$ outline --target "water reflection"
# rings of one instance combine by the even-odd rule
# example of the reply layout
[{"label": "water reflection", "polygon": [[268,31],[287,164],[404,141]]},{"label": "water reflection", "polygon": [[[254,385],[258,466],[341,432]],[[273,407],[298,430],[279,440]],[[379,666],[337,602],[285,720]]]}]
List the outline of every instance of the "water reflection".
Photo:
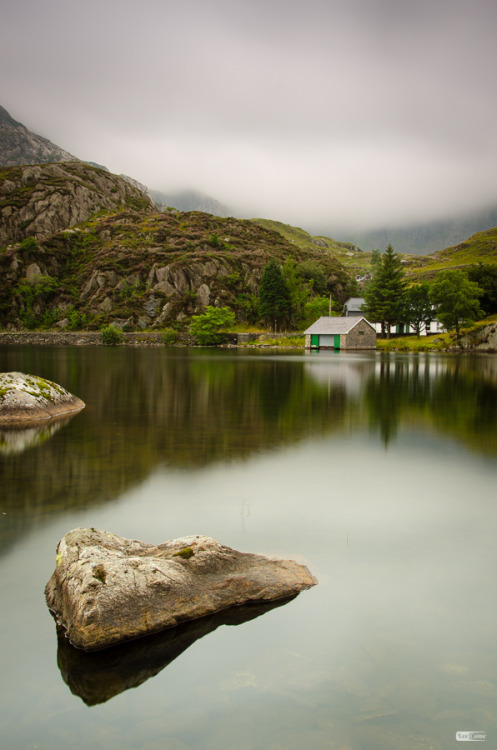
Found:
[{"label": "water reflection", "polygon": [[296,597],[292,597],[274,602],[239,606],[171,628],[160,633],[97,652],[89,653],[76,649],[62,633],[58,634],[57,662],[62,676],[72,693],[80,697],[87,705],[91,706],[105,702],[126,690],[137,687],[164,669],[196,641],[213,632],[222,625],[239,625],[254,619],[291,601]]},{"label": "water reflection", "polygon": [[11,447],[0,453],[0,470],[5,493],[2,511],[8,516],[0,531],[0,545],[49,515],[102,503],[143,482],[158,466],[197,470],[215,462],[239,460],[319,435],[368,429],[379,435],[387,449],[403,427],[415,425],[424,430],[441,432],[483,454],[497,456],[497,359],[490,354],[482,357],[425,355],[336,354],[324,353],[311,356],[248,356],[236,352],[202,353],[196,351],[93,348],[5,347],[0,351],[0,364],[3,369],[27,370],[60,383],[83,399],[88,406],[64,431],[52,432],[50,441],[40,442],[30,453],[29,463]]},{"label": "water reflection", "polygon": [[0,454],[8,455],[19,454],[30,448],[33,448],[40,445],[51,438],[55,433],[70,421],[74,415],[69,416],[71,417],[57,418],[48,421],[44,421],[42,425],[20,429],[19,427],[0,430]]}]

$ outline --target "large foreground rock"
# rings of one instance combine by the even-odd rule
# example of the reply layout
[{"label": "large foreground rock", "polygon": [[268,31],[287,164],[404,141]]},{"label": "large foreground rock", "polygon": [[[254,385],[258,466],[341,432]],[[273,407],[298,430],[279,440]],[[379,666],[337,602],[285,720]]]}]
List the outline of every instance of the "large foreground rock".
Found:
[{"label": "large foreground rock", "polygon": [[121,538],[113,534],[93,529],[77,529],[67,533],[57,547],[56,568],[45,589],[47,605],[73,645],[88,651],[97,650],[149,634],[235,606],[255,602],[269,602],[294,596],[317,582],[305,566],[289,560],[275,560],[259,555],[238,552],[204,536],[189,536],[155,545]]},{"label": "large foreground rock", "polygon": [[57,384],[39,377],[18,372],[0,373],[0,426],[24,427],[42,420],[47,420],[81,410],[85,407],[85,403]]}]

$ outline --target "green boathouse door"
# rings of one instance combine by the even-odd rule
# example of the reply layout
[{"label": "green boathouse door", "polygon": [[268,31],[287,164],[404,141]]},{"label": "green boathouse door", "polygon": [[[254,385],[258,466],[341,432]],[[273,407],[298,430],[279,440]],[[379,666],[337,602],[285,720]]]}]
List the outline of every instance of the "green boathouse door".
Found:
[{"label": "green boathouse door", "polygon": [[340,350],[340,334],[335,334],[334,337],[334,349],[336,349]]},{"label": "green boathouse door", "polygon": [[319,348],[319,335],[317,334],[311,334],[311,347]]}]

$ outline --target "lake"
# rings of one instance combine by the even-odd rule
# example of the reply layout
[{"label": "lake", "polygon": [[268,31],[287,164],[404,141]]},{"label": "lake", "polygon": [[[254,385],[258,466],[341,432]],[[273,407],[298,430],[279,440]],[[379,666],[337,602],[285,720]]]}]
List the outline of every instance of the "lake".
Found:
[{"label": "lake", "polygon": [[[19,370],[54,380],[85,401],[86,409],[65,422],[23,433],[0,432],[0,504],[1,668],[0,732],[4,748],[51,750],[94,749],[151,750],[439,750],[456,746],[456,732],[480,731],[490,747],[497,747],[496,571],[497,560],[497,356],[325,352],[284,354],[269,351],[100,347],[4,347],[0,348],[0,370]],[[153,543],[191,534],[205,534],[236,549],[295,559],[307,565],[320,583],[285,605],[254,612],[240,624],[216,617],[94,655],[85,655],[58,638],[44,599],[44,587],[54,569],[56,543],[70,529],[90,526]]]}]

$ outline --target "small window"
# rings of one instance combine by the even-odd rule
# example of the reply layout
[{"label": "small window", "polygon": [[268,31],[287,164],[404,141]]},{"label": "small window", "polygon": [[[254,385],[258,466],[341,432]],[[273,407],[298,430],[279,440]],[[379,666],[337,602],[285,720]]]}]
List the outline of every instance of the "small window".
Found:
[{"label": "small window", "polygon": [[364,335],[365,333],[365,332],[361,330],[361,331],[358,332],[359,335]]}]

